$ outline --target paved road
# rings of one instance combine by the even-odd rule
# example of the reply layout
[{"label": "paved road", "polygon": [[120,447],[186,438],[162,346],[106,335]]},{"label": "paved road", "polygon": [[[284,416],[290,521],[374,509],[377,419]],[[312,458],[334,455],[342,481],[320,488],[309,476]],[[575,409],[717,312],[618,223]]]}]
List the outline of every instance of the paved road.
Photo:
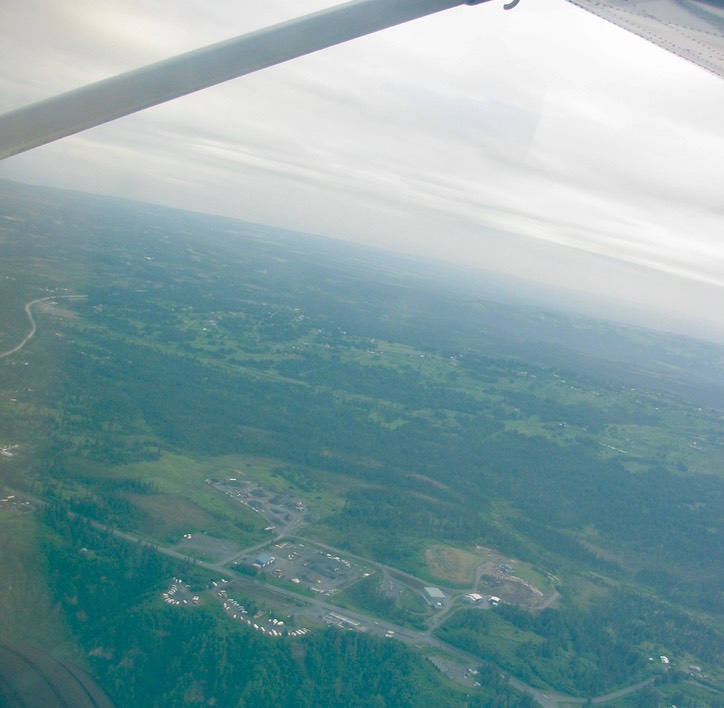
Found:
[{"label": "paved road", "polygon": [[[128,533],[81,516],[96,529],[133,543],[140,543],[176,559],[208,569],[227,579],[233,578],[235,582],[263,589],[265,593],[275,595],[307,607],[306,614],[311,610],[320,619],[331,613],[343,616],[360,623],[368,632],[382,636],[391,630],[395,633],[395,639],[419,647],[435,648],[457,657],[472,667],[480,663],[480,658],[452,646],[432,635],[429,630],[423,632],[400,626],[385,620],[374,620],[359,612],[338,607],[316,597],[308,597],[299,593],[264,582],[225,567],[222,562],[210,563],[193,558],[171,548],[150,542],[133,533]],[[509,675],[509,683],[518,690],[528,692],[543,708],[557,708],[560,702],[583,705],[587,699],[537,689]],[[631,694],[650,684],[653,678],[623,689],[592,699],[593,704],[603,704]],[[389,567],[356,557],[350,553],[306,539],[310,543],[357,558],[369,565],[379,565],[385,569]],[[21,492],[24,497],[44,506],[46,502]],[[258,544],[241,553],[246,554],[257,548]],[[409,578],[419,581],[414,575]]]},{"label": "paved road", "polygon": [[651,678],[626,688],[592,699],[592,704],[600,704],[619,699],[640,690],[654,682],[655,679]]},{"label": "paved road", "polygon": [[[257,588],[262,587],[266,593],[275,595],[307,605],[320,619],[332,612],[360,623],[371,633],[382,635],[391,630],[395,633],[395,639],[412,645],[433,647],[458,657],[473,667],[480,662],[479,658],[456,648],[433,636],[382,620],[376,621],[361,613],[336,606],[315,597],[311,598],[245,575],[229,569],[220,563],[210,563],[187,556],[171,548],[149,542],[134,534],[122,531],[88,519],[89,523],[95,528],[133,543],[141,543],[171,557],[188,562],[212,571],[228,579],[233,578],[235,582],[249,585]],[[518,689],[529,692],[542,707],[549,708],[556,708],[556,703],[547,698],[542,692],[515,679],[511,679],[511,684]]]},{"label": "paved road", "polygon": [[[419,647],[425,646],[443,651],[460,659],[473,667],[480,663],[480,658],[456,648],[428,633],[414,630],[383,620],[376,621],[361,613],[336,606],[315,597],[311,598],[292,591],[272,585],[229,569],[221,563],[209,563],[185,555],[173,549],[146,541],[138,536],[89,520],[93,527],[133,543],[140,542],[176,559],[183,560],[215,572],[220,576],[258,588],[263,587],[266,593],[307,605],[319,619],[331,613],[344,616],[364,626],[368,632],[382,636],[391,630],[395,633],[395,639]],[[557,708],[559,702],[584,704],[586,699],[536,689],[513,677],[509,677],[510,684],[518,690],[528,692],[543,708]],[[613,693],[592,699],[594,703],[601,704],[634,693],[650,683],[648,680]],[[349,557],[353,555],[322,543],[317,545],[344,553]],[[367,564],[375,565],[367,559],[364,559]]]},{"label": "paved road", "polygon": [[78,299],[88,297],[84,295],[63,295],[65,296],[55,295],[36,299],[25,304],[24,309],[31,325],[30,331],[22,341],[15,347],[5,352],[0,353],[0,359],[9,356],[21,350],[25,345],[36,333],[37,327],[31,311],[31,307],[38,303],[50,300],[62,299]]}]

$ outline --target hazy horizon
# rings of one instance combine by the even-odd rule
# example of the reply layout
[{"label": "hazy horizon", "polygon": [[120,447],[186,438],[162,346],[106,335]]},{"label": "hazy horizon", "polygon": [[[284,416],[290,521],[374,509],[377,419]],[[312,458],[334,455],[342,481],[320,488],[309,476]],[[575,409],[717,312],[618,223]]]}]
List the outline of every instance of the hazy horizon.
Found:
[{"label": "hazy horizon", "polygon": [[[562,290],[576,300],[604,303],[621,318],[724,341],[724,323],[715,305],[724,299],[724,246],[721,241],[721,166],[724,162],[724,81],[561,0],[536,0],[505,13],[497,2],[451,10],[210,89],[1,162],[0,178],[133,199],[331,237],[507,275]],[[115,73],[336,4],[331,0],[278,0],[266,4],[221,2],[212,11],[193,0],[177,3],[171,17],[163,2],[112,2],[99,6],[86,0],[62,9],[44,0],[11,0],[4,10],[5,41],[0,48],[0,111],[9,110]]]},{"label": "hazy horizon", "polygon": [[[419,275],[432,277],[439,282],[448,282],[454,289],[477,293],[481,297],[492,301],[535,307],[548,311],[571,314],[620,325],[639,327],[662,333],[689,337],[724,346],[724,326],[706,328],[673,313],[633,304],[621,297],[608,296],[577,291],[565,286],[525,277],[521,275],[489,270],[452,260],[448,260],[346,240],[326,234],[304,232],[275,225],[247,221],[236,217],[178,208],[152,202],[74,190],[68,190],[0,179],[0,183],[76,194],[96,199],[112,199],[128,205],[135,205],[212,218],[220,218],[242,226],[249,225],[265,230],[266,238],[297,237],[336,243],[342,248],[352,247],[363,250],[370,255],[381,255],[389,260],[379,262],[380,268],[413,267]],[[651,276],[644,268],[639,268],[642,277]]]}]

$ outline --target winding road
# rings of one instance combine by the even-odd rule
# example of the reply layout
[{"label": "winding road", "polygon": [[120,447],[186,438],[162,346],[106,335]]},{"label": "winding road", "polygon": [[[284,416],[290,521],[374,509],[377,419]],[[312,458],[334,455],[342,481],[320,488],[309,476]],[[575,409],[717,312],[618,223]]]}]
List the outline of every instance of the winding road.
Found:
[{"label": "winding road", "polygon": [[[142,544],[170,557],[205,568],[240,583],[263,588],[265,592],[290,600],[317,612],[320,619],[331,612],[340,613],[365,625],[368,631],[381,635],[393,629],[396,640],[419,647],[427,645],[455,656],[472,666],[480,662],[479,658],[453,646],[427,632],[422,632],[387,621],[375,621],[363,613],[333,605],[317,597],[311,598],[291,590],[266,583],[262,580],[245,575],[226,567],[223,562],[210,563],[183,554],[170,547],[151,542],[136,534],[126,532],[69,511],[69,515],[82,519],[98,530],[134,544]],[[557,708],[562,703],[569,705],[584,705],[588,699],[535,688],[507,674],[509,683],[516,689],[529,693],[537,703],[545,708]],[[604,695],[592,698],[592,704],[603,704],[633,694],[653,682],[652,678]],[[45,506],[48,502],[23,492],[11,490],[40,506]],[[258,547],[253,545],[247,552]]]},{"label": "winding road", "polygon": [[[224,561],[211,563],[187,556],[169,547],[151,542],[135,534],[122,531],[84,517],[80,517],[97,529],[133,543],[141,543],[171,557],[211,570],[223,577],[232,578],[237,582],[258,587],[263,585],[265,592],[308,606],[312,611],[316,611],[318,620],[332,612],[341,614],[365,625],[367,630],[381,636],[391,629],[395,634],[395,639],[418,647],[426,645],[455,656],[474,667],[480,661],[479,657],[459,649],[432,635],[431,630],[419,631],[384,620],[374,621],[363,613],[334,605],[318,598],[311,598],[288,589],[269,584],[262,580],[244,575],[225,566]],[[587,702],[587,698],[564,695],[553,691],[545,691],[531,686],[508,674],[508,682],[518,690],[529,693],[537,703],[545,708],[557,708],[560,703],[582,705]],[[630,686],[592,699],[593,704],[603,704],[632,694],[651,683],[654,679],[649,679]],[[337,549],[305,538],[308,543],[313,543],[321,548],[328,548],[341,552]],[[268,545],[269,541],[246,549],[243,553],[247,554],[263,545]],[[365,559],[368,564],[374,565],[375,563]],[[345,552],[348,557],[357,557]]]},{"label": "winding road", "polygon": [[31,311],[31,307],[38,303],[50,300],[65,299],[81,299],[87,297],[86,295],[56,295],[35,299],[25,304],[24,309],[31,325],[30,331],[20,343],[13,348],[5,352],[0,353],[0,359],[9,356],[21,350],[30,339],[35,335],[37,328],[36,323]]},{"label": "winding road", "polygon": [[[339,612],[340,608],[317,598],[311,598],[241,574],[227,567],[226,564],[268,545],[268,540],[250,547],[216,563],[205,562],[188,556],[169,547],[150,542],[135,534],[129,533],[80,516],[97,529],[132,543],[142,543],[165,555],[203,567],[222,576],[234,577],[235,581],[257,586],[263,585],[266,592],[299,602],[317,611],[321,617],[331,612]],[[397,640],[418,646],[425,645],[447,652],[474,666],[480,659],[450,645],[434,636],[431,632],[454,606],[451,602],[426,631],[418,631],[386,621],[372,622],[367,615],[347,609],[343,609],[344,615],[364,624],[375,633],[383,633],[393,629]],[[586,699],[536,689],[509,675],[509,683],[517,689],[529,693],[539,705],[549,708],[556,708],[561,701],[570,704],[584,704]],[[37,326],[31,310],[34,305],[51,300],[87,298],[87,295],[52,295],[33,300],[23,305],[31,326],[30,330],[18,345],[7,351],[0,353],[0,358],[7,357],[21,350],[36,333]],[[418,585],[423,581],[397,569],[365,559],[361,559],[348,552],[307,539],[302,539],[318,546],[364,561],[394,575]],[[615,700],[635,692],[649,684],[651,679],[591,700],[593,704],[600,704]],[[292,529],[286,528],[276,537],[289,536]],[[551,604],[558,597],[556,592],[545,605]],[[34,499],[37,504],[44,505],[44,500]]]}]

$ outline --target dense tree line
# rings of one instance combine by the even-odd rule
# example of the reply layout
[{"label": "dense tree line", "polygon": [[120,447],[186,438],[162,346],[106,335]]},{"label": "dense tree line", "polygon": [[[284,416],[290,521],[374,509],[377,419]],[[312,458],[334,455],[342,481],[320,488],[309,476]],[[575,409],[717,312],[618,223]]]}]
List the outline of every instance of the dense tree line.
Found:
[{"label": "dense tree line", "polygon": [[[100,532],[60,506],[48,506],[43,513],[44,521],[55,533],[43,546],[49,569],[49,585],[88,657],[94,674],[119,706],[170,706],[209,701],[223,706],[417,706],[431,702],[442,707],[467,704],[462,693],[447,689],[430,665],[400,643],[334,629],[312,633],[302,640],[282,639],[275,641],[238,625],[213,608],[170,608],[160,602],[159,593],[176,573],[187,579],[194,574],[193,566],[180,566],[142,544],[130,544]],[[493,682],[485,695],[501,698],[494,705],[516,706],[521,695]]]},{"label": "dense tree line", "polygon": [[424,623],[427,613],[421,599],[415,598],[419,607],[413,610],[403,604],[397,595],[391,596],[383,592],[381,588],[381,579],[379,575],[371,575],[358,581],[345,590],[341,599],[337,598],[340,603],[346,606],[347,597],[352,602],[353,606],[401,624],[407,624],[421,629],[425,628]]},{"label": "dense tree line", "polygon": [[[714,614],[723,610],[721,569],[714,560],[724,556],[721,516],[724,497],[721,479],[693,473],[679,459],[675,470],[664,459],[627,458],[636,474],[601,452],[595,433],[611,425],[665,426],[668,414],[640,392],[641,406],[624,398],[611,405],[547,395],[538,388],[515,385],[521,368],[540,378],[571,371],[578,385],[615,392],[620,381],[637,387],[665,371],[658,385],[721,404],[721,352],[705,345],[588,322],[535,309],[487,302],[426,272],[412,276],[409,265],[392,257],[387,271],[366,253],[277,232],[272,239],[262,227],[236,224],[146,206],[140,209],[77,197],[27,210],[23,236],[15,222],[4,225],[3,262],[19,287],[3,285],[3,315],[10,331],[23,329],[22,292],[35,293],[46,287],[75,287],[89,295],[80,322],[58,325],[60,337],[43,327],[27,349],[28,367],[6,359],[0,365],[0,390],[16,402],[0,404],[0,426],[10,442],[22,442],[26,457],[7,468],[8,483],[27,484],[17,465],[32,474],[36,488],[64,499],[75,481],[93,489],[70,502],[78,513],[105,519],[133,518],[129,495],[152,492],[130,479],[114,483],[84,476],[79,460],[112,467],[155,458],[169,448],[189,455],[262,454],[280,460],[280,474],[303,490],[314,490],[314,468],[351,478],[344,508],[319,527],[339,545],[415,570],[421,544],[433,539],[462,546],[483,543],[554,570],[590,570],[651,588],[668,600]],[[538,679],[592,690],[605,683],[604,665],[614,683],[640,670],[634,648],[646,638],[716,661],[712,636],[685,613],[617,594],[615,605],[542,613],[535,619],[502,608],[494,617],[518,638],[515,649],[499,656],[523,675],[537,667]],[[79,633],[101,614],[73,609],[73,598],[123,614],[123,599],[106,587],[108,577],[123,588],[123,572],[152,579],[157,558],[95,540],[88,555],[51,544],[46,548],[61,588],[64,568],[69,570],[66,609]],[[419,355],[397,366],[357,353],[375,349],[373,338],[456,360],[454,367],[422,366]],[[588,430],[558,441],[505,429],[507,423],[532,417],[548,428],[564,423]],[[190,696],[206,693],[192,682],[188,665],[168,655]],[[487,634],[452,625],[444,629],[473,648]],[[92,532],[87,528],[70,532],[50,510],[47,519],[67,541]],[[227,656],[216,643],[210,628],[208,657]],[[263,693],[268,677],[248,689],[247,701]],[[602,643],[600,666],[594,662],[591,637]],[[603,557],[608,548],[626,559],[619,565]],[[114,668],[119,685],[128,678],[120,664]],[[599,554],[584,543],[589,537],[605,550]],[[722,427],[710,417],[712,441]],[[643,362],[652,371],[646,379],[637,366]],[[310,694],[334,702],[333,693]],[[214,319],[206,333],[196,325]],[[37,272],[26,264],[48,264]],[[92,590],[81,589],[86,574]]]},{"label": "dense tree line", "polygon": [[[331,388],[300,385],[249,375],[186,355],[172,353],[102,333],[87,332],[82,347],[67,351],[63,375],[57,381],[62,393],[46,426],[50,449],[73,451],[108,464],[156,458],[162,445],[200,454],[253,453],[271,455],[298,467],[316,467],[378,485],[384,491],[379,509],[366,499],[349,498],[348,509],[335,520],[341,535],[351,530],[351,517],[357,515],[358,532],[365,512],[375,534],[425,528],[441,539],[469,544],[504,537],[506,551],[524,551],[528,560],[541,561],[535,546],[547,549],[547,563],[556,555],[612,573],[617,569],[589,552],[575,536],[591,524],[607,541],[645,554],[650,560],[641,577],[673,598],[689,594],[689,601],[709,611],[720,611],[722,600],[716,569],[710,563],[711,556],[724,555],[724,537],[717,532],[724,495],[720,479],[701,476],[682,477],[650,462],[650,470],[635,474],[626,471],[618,461],[602,457],[594,445],[573,440],[564,446],[544,438],[503,431],[501,421],[474,399],[423,379],[419,372],[345,364]],[[393,431],[374,421],[376,397],[384,395],[402,406],[394,412],[404,423]],[[512,503],[520,512],[507,529],[480,518],[494,500]],[[417,406],[453,412],[451,419],[419,416]],[[381,519],[385,494],[398,499],[396,513]],[[363,533],[369,551],[394,546]],[[682,571],[664,574],[654,572],[673,560]],[[417,473],[438,481],[438,487],[413,482]],[[364,399],[335,396],[334,387],[345,392],[365,393]],[[416,493],[438,499],[427,511]],[[568,415],[564,407],[552,420]],[[398,556],[407,553],[402,542]]]},{"label": "dense tree line", "polygon": [[716,630],[694,620],[679,610],[656,599],[627,590],[616,590],[584,610],[567,602],[561,609],[546,609],[534,615],[503,603],[492,612],[462,611],[452,616],[438,631],[439,636],[453,644],[499,664],[514,674],[542,686],[552,686],[561,691],[586,696],[600,695],[621,686],[634,683],[645,675],[649,652],[656,654],[695,655],[712,665],[718,665],[722,658],[721,634]]}]

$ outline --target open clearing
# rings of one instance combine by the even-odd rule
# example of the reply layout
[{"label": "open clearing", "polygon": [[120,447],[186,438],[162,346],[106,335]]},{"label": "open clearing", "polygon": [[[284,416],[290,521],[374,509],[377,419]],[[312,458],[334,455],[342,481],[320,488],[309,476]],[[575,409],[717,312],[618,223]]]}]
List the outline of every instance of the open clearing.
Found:
[{"label": "open clearing", "polygon": [[443,545],[435,545],[425,549],[425,559],[429,573],[435,577],[456,584],[464,584],[473,585],[475,567],[480,563],[480,558],[469,552]]},{"label": "open clearing", "polygon": [[221,539],[205,533],[200,533],[196,534],[189,534],[176,545],[174,549],[183,553],[191,555],[199,555],[214,562],[227,558],[239,550],[239,545],[227,539]]}]

